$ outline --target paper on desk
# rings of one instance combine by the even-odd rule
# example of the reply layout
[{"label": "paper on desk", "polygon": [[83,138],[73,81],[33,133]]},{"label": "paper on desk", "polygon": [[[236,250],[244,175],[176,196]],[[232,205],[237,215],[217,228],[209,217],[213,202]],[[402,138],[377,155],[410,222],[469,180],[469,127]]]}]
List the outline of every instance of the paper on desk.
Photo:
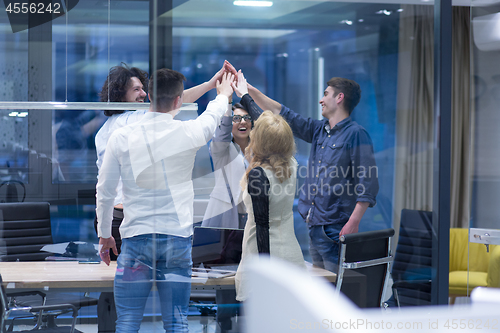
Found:
[{"label": "paper on desk", "polygon": [[[66,249],[70,242],[66,242],[64,243],[50,244],[46,245],[41,248],[41,251],[52,252],[50,253],[60,254],[64,254],[66,251]],[[96,251],[100,250],[99,249],[99,245],[97,244],[93,244]],[[85,242],[77,241],[76,240],[75,244],[85,244]]]},{"label": "paper on desk", "polygon": [[214,279],[228,277],[236,275],[236,271],[227,270],[221,269],[211,268],[205,269],[202,264],[200,267],[196,268],[192,268],[192,276],[197,278],[203,280],[202,283],[205,283],[207,279]]},{"label": "paper on desk", "polygon": [[195,268],[194,266],[192,269],[192,277],[198,279],[198,282],[202,284],[204,284],[207,282],[208,278],[207,270],[204,267],[203,262],[199,267]]},{"label": "paper on desk", "polygon": [[165,276],[165,281],[171,282],[190,283],[191,283],[191,278],[189,277],[184,276],[176,274],[171,273],[163,275]]}]

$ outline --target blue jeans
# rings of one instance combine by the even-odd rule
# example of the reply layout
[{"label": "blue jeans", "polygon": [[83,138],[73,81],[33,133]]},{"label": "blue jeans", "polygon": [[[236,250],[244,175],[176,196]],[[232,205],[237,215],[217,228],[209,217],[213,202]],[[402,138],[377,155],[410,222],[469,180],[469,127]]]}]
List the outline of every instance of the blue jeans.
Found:
[{"label": "blue jeans", "polygon": [[116,333],[128,332],[138,332],[143,318],[144,309],[153,284],[156,285],[159,295],[163,324],[165,332],[177,332],[188,333],[187,315],[191,288],[191,272],[192,262],[191,257],[192,237],[186,238],[160,234],[147,234],[123,239],[122,242],[121,253],[118,258],[114,286],[115,300],[117,312]]},{"label": "blue jeans", "polygon": [[339,241],[339,233],[343,226],[336,224],[332,224],[328,225],[323,225],[313,226],[309,228],[309,239],[310,253],[313,264],[324,269],[337,273],[338,269]]}]

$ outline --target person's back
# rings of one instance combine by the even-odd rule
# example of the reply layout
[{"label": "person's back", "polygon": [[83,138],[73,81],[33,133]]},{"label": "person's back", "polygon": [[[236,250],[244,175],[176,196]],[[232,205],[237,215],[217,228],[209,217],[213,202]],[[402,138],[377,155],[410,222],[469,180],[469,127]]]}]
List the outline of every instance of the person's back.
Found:
[{"label": "person's back", "polygon": [[207,106],[207,110],[195,120],[183,122],[173,119],[183,103],[183,82],[185,78],[181,73],[166,69],[155,71],[150,81],[150,109],[139,122],[114,131],[109,140],[97,183],[97,203],[98,231],[101,247],[101,258],[109,265],[109,250],[117,251],[111,232],[112,211],[118,182],[121,177],[123,184],[123,194],[124,220],[120,228],[122,239],[122,251],[117,261],[114,289],[117,313],[116,330],[120,332],[138,332],[146,303],[154,280],[159,294],[164,328],[167,332],[188,332],[187,315],[191,287],[190,280],[192,262],[191,253],[194,194],[191,179],[196,151],[212,137],[228,102],[228,98],[232,93],[231,83],[232,75],[225,74],[217,86],[219,96]]},{"label": "person's back", "polygon": [[251,140],[246,152],[246,156],[250,157],[250,165],[241,183],[244,190],[243,199],[248,210],[248,219],[244,232],[242,257],[235,277],[236,299],[244,302],[252,292],[249,288],[248,277],[246,270],[249,260],[256,255],[268,255],[272,258],[280,258],[305,269],[305,264],[301,249],[294,232],[293,207],[296,185],[297,162],[293,156],[295,145],[291,128],[281,116],[274,115],[269,111],[265,111],[259,118],[251,135]]},{"label": "person's back", "polygon": [[[268,168],[262,168],[269,182],[269,227],[270,255],[284,259],[290,262],[303,266],[304,260],[302,256],[297,254],[301,250],[294,232],[293,205],[295,195],[297,163],[294,157],[290,161],[290,166],[291,170],[290,177],[280,182],[275,172]],[[257,247],[255,217],[252,209],[248,213],[252,215],[249,219],[250,223],[248,228],[250,232],[245,233],[253,238],[246,241],[251,241],[257,253]],[[245,203],[251,205],[251,199],[249,194],[245,191],[244,196]]]},{"label": "person's back", "polygon": [[108,118],[96,135],[95,139],[97,158],[96,162],[98,169],[101,167],[105,152],[105,149],[111,135],[114,131],[123,127],[134,123],[140,120],[146,112],[148,110],[139,110],[137,111],[127,111],[123,113],[119,114],[114,114]]},{"label": "person's back", "polygon": [[[121,228],[121,234],[123,238],[138,234],[158,233],[176,235],[186,237],[192,235],[193,207],[194,192],[191,177],[197,150],[208,142],[203,131],[212,115],[203,114],[195,120],[185,121],[174,120],[170,114],[152,112],[148,112],[140,121],[128,126],[116,130],[110,138],[111,144],[115,149],[112,153],[119,165],[123,184],[123,205],[127,208]],[[151,218],[162,223],[151,223]],[[151,163],[151,155],[157,163]],[[154,130],[161,127],[161,131]]]}]

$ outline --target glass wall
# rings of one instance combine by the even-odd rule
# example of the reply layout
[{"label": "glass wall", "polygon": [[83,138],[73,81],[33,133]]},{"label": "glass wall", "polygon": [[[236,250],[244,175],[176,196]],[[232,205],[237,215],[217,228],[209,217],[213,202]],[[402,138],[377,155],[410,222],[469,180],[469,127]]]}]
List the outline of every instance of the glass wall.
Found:
[{"label": "glass wall", "polygon": [[[95,135],[110,118],[104,116],[107,100],[93,108],[79,103],[99,102],[101,90],[112,66],[136,67],[149,73],[165,65],[185,75],[185,90],[210,81],[226,60],[243,72],[248,82],[263,93],[304,117],[323,119],[320,101],[331,77],[342,77],[356,81],[361,87],[361,100],[351,115],[352,120],[364,128],[372,141],[379,187],[375,206],[367,209],[359,225],[359,232],[391,228],[396,230],[395,241],[403,223],[402,209],[432,212],[435,127],[433,97],[433,5],[418,5],[321,1],[276,1],[269,7],[242,7],[225,0],[137,1],[82,0],[66,14],[39,26],[13,33],[6,12],[1,11],[0,64],[0,102],[43,102],[39,105],[28,104],[27,109],[2,107],[0,166],[1,187],[0,201],[48,201],[51,205],[52,238],[57,243],[80,241],[98,244],[98,239],[94,229],[95,193],[98,171]],[[181,213],[174,211],[175,221],[181,223],[201,222],[217,181],[217,168],[209,149],[210,143],[200,145],[193,166],[194,202],[193,221],[179,221]],[[299,193],[305,183],[311,151],[316,146],[296,138],[297,186],[293,200],[293,231],[305,260],[311,262],[308,226],[298,211]],[[223,245],[231,236],[226,232],[194,241],[193,253],[201,257]],[[235,305],[225,312],[219,306],[218,323],[220,331],[238,327],[234,317],[238,311]],[[146,316],[161,327],[159,294],[153,293],[147,304]],[[217,89],[211,89],[196,100],[199,116],[217,96]],[[157,271],[156,265],[136,259],[130,268]],[[426,298],[421,304],[430,304],[430,285],[425,285],[415,298]],[[423,269],[425,278],[432,279],[430,256],[427,252]],[[491,86],[478,84],[475,94],[493,91],[495,79],[491,77]],[[199,315],[202,305],[190,303],[189,316]],[[160,192],[171,201],[151,212],[159,212],[172,203],[174,194]],[[197,115],[183,110],[176,119],[194,119]],[[65,106],[52,109],[42,103],[50,101]],[[227,303],[234,304],[232,291],[222,296],[230,299]],[[194,288],[192,299],[197,300],[199,286]],[[126,220],[134,220],[128,211],[124,206]],[[206,259],[192,259],[198,267]],[[153,226],[161,228],[152,214]],[[482,209],[474,210],[474,214],[486,214]],[[241,101],[234,93],[233,104]],[[476,130],[477,144],[482,139]],[[196,325],[196,320],[189,320],[189,325]],[[392,297],[389,291],[383,299]],[[161,279],[153,274],[151,280]]]},{"label": "glass wall", "polygon": [[[148,31],[149,27],[149,5],[143,1],[111,2],[104,1],[96,3],[84,2],[80,3],[66,15],[55,19],[52,23],[53,101],[88,102],[99,102],[99,93],[107,75],[107,69],[122,62],[132,67],[148,69],[149,49]],[[74,183],[95,183],[97,173],[94,137],[100,127],[106,119],[101,111],[85,110],[56,110],[53,114],[53,134],[55,138],[52,155],[59,164],[53,164],[53,182],[69,184]]]},{"label": "glass wall", "polygon": [[[471,11],[471,19],[472,39],[470,43],[471,51],[471,93],[473,97],[471,107],[473,118],[471,123],[474,133],[471,143],[473,153],[471,179],[473,195],[471,201],[471,217],[469,225],[469,247],[467,253],[461,252],[456,253],[457,261],[463,261],[462,267],[467,261],[467,283],[463,285],[460,295],[469,294],[475,287],[484,286],[496,288],[500,287],[500,278],[496,272],[498,271],[500,235],[497,217],[497,210],[493,202],[498,191],[499,175],[497,165],[497,135],[495,129],[497,122],[497,112],[498,93],[500,86],[500,70],[497,60],[500,53],[500,44],[497,27],[500,22],[500,9],[497,4],[481,5],[474,2]],[[486,274],[486,280],[482,281],[476,278],[482,274]]]},{"label": "glass wall", "polygon": [[[1,159],[1,179],[2,183],[6,181],[20,182],[24,183],[28,181],[29,176],[28,165],[28,157],[29,153],[28,144],[28,110],[0,110],[2,118],[2,141],[0,157]],[[17,34],[13,34],[5,20],[2,12],[2,22],[0,38],[2,59],[12,59],[9,61],[1,61],[0,70],[3,91],[1,95],[1,101],[15,101],[27,100],[28,91],[27,78],[27,69],[28,59],[27,46],[28,36],[26,31]],[[6,189],[3,185],[0,191],[4,191],[4,197]]]}]

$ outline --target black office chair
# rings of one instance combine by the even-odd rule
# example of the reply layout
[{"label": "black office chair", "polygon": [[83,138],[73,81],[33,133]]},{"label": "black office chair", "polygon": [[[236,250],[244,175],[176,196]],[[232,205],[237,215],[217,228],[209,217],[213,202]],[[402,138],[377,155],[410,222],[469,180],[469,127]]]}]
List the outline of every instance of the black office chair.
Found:
[{"label": "black office chair", "polygon": [[431,305],[432,244],[432,212],[428,211],[424,211],[403,209],[401,213],[401,218],[398,244],[396,249],[392,271],[393,286],[392,287],[394,300],[397,306],[408,306]]},{"label": "black office chair", "polygon": [[0,202],[23,202],[26,197],[26,187],[23,181],[16,180],[13,179],[2,182],[0,185]]},{"label": "black office chair", "polygon": [[391,240],[395,230],[391,228],[389,229],[363,232],[345,235],[340,237],[339,268],[337,277],[336,288],[338,292],[342,291],[342,284],[346,270],[355,270],[356,272],[366,276],[366,296],[366,307],[381,307],[383,303],[382,298],[385,292],[391,264],[393,259],[391,252]]},{"label": "black office chair", "polygon": [[[50,207],[48,202],[22,202],[20,203],[0,203],[0,261],[42,261],[53,253],[41,251],[43,246],[53,243],[50,218]],[[74,306],[78,309],[88,306],[97,305],[98,300],[94,298],[63,293],[51,295],[44,302],[38,297],[30,297],[32,296],[21,297],[17,296],[16,300],[19,304],[40,305],[51,305],[55,304],[68,303]],[[48,321],[49,326],[54,325],[54,316],[45,316],[43,321]]]},{"label": "black office chair", "polygon": [[53,254],[41,251],[42,247],[53,242],[51,231],[50,211],[48,202],[30,203],[0,203],[0,261],[41,261]]},{"label": "black office chair", "polygon": [[[9,301],[2,284],[2,279],[0,275],[0,328],[0,332],[9,332],[13,331],[14,323],[16,319],[31,317],[36,318],[42,318],[41,314],[51,314],[55,316],[63,313],[72,312],[72,319],[71,326],[42,327],[39,320],[37,321],[35,326],[30,330],[16,331],[14,332],[29,332],[38,331],[41,333],[82,333],[75,328],[78,312],[77,308],[71,304],[58,304],[35,306],[25,304],[21,306]],[[19,295],[37,294],[42,297],[43,297],[42,293],[34,292],[23,292]],[[7,329],[7,324],[10,319],[11,323]]]}]

